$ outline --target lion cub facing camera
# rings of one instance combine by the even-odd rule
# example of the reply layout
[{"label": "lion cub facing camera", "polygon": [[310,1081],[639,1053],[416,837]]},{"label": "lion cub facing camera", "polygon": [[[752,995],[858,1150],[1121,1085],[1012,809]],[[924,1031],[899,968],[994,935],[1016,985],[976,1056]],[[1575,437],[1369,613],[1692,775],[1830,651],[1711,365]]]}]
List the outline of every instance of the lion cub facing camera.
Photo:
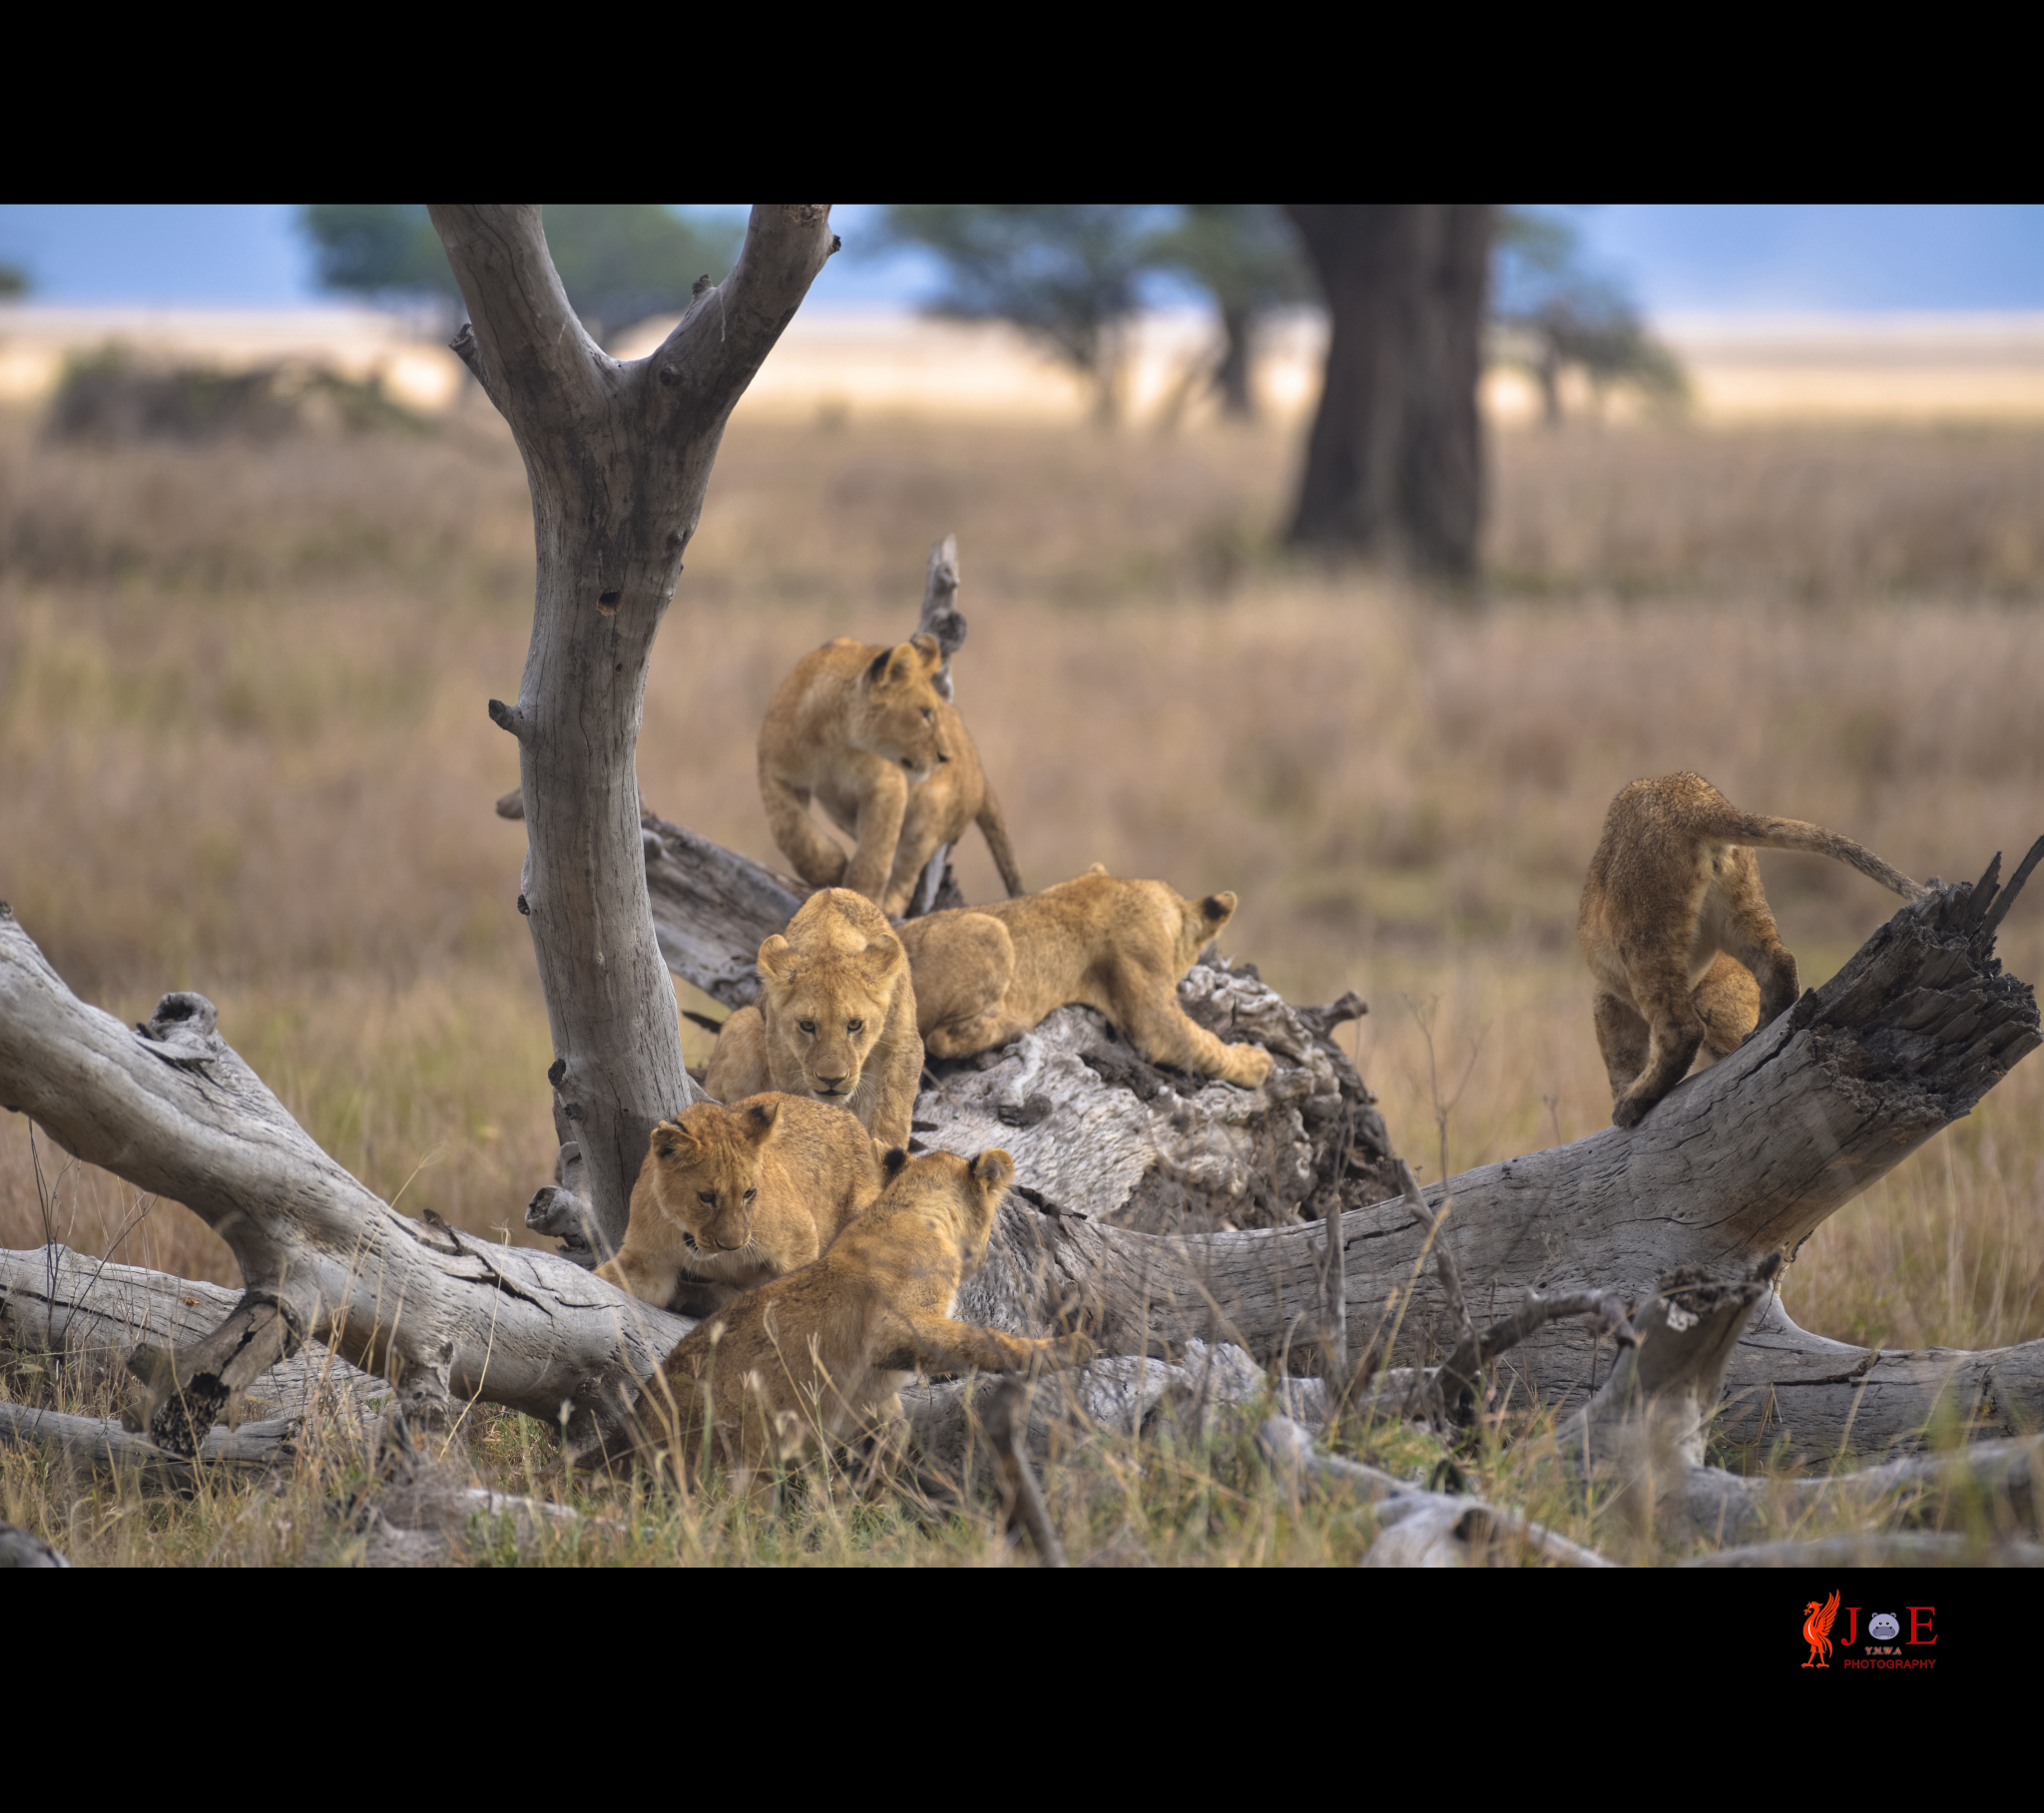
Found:
[{"label": "lion cub facing camera", "polygon": [[596,1273],[655,1306],[666,1307],[685,1276],[727,1286],[726,1298],[810,1263],[877,1194],[882,1180],[875,1149],[865,1130],[847,1114],[791,1095],[766,1093],[733,1104],[700,1103],[656,1129],[631,1199],[628,1231],[620,1251]]},{"label": "lion cub facing camera", "polygon": [[923,1063],[910,968],[900,939],[877,907],[854,891],[834,888],[818,891],[795,913],[782,934],[770,935],[758,948],[761,988],[758,1006],[740,1009],[726,1019],[704,1078],[712,1097],[728,1102],[768,1089],[807,1096],[846,1110],[873,1134],[881,1149],[906,1145]]},{"label": "lion cub facing camera", "polygon": [[706,1320],[677,1346],[641,1397],[638,1413],[647,1433],[694,1468],[704,1457],[706,1427],[724,1457],[746,1472],[900,1419],[899,1389],[918,1366],[941,1372],[1012,1371],[1083,1363],[1092,1352],[1084,1335],[1032,1340],[953,1320],[958,1286],[983,1264],[994,1218],[1015,1169],[1009,1153],[995,1147],[970,1160],[938,1151],[910,1159],[898,1148],[887,1153],[888,1180],[875,1203],[853,1219],[817,1262],[747,1294]]},{"label": "lion cub facing camera", "polygon": [[1721,1059],[1794,1003],[1798,990],[1795,960],[1783,943],[1764,894],[1755,849],[1798,850],[1835,858],[1909,900],[1926,891],[1861,846],[1812,823],[1741,812],[1702,776],[1688,772],[1632,782],[1615,797],[1588,872],[1579,915],[1578,940],[1598,986],[1593,1018],[1614,1096],[1614,1124],[1632,1128],[1687,1075],[1701,1047]]}]

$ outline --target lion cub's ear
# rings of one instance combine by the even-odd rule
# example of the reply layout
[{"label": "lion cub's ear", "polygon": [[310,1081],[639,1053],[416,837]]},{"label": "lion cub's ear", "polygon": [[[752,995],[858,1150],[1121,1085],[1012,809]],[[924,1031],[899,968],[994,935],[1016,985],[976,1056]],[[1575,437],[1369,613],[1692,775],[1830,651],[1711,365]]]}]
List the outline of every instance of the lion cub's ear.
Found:
[{"label": "lion cub's ear", "polygon": [[924,672],[934,674],[942,665],[943,659],[941,647],[935,636],[927,633],[920,633],[911,638],[908,646],[921,654]]},{"label": "lion cub's ear", "polygon": [[1001,1148],[989,1148],[973,1159],[969,1168],[973,1179],[988,1193],[997,1193],[1006,1189],[1011,1182],[1015,1172],[1014,1162],[1009,1152]]},{"label": "lion cub's ear", "polygon": [[1104,863],[1096,861],[1084,872],[1088,875],[1107,875],[1109,871]]},{"label": "lion cub's ear", "polygon": [[1231,920],[1238,906],[1238,896],[1232,891],[1223,891],[1209,896],[1201,902],[1201,911],[1213,929],[1217,931]]},{"label": "lion cub's ear", "polygon": [[908,1153],[902,1148],[897,1146],[888,1149],[883,1155],[881,1161],[883,1170],[890,1181],[899,1175],[908,1162]]},{"label": "lion cub's ear", "polygon": [[785,982],[791,978],[795,965],[795,954],[789,942],[783,935],[777,933],[768,936],[760,946],[757,956],[758,965],[763,975]]},{"label": "lion cub's ear", "polygon": [[771,1141],[779,1131],[780,1103],[771,1101],[756,1101],[748,1108],[744,1117],[744,1133],[752,1144],[763,1146]]},{"label": "lion cub's ear", "polygon": [[695,1150],[697,1140],[688,1129],[675,1123],[664,1121],[656,1126],[651,1138],[651,1149],[665,1162]]},{"label": "lion cub's ear", "polygon": [[906,961],[905,948],[897,937],[890,934],[883,938],[876,938],[867,943],[857,961],[858,970],[868,988],[877,993],[885,989]]}]

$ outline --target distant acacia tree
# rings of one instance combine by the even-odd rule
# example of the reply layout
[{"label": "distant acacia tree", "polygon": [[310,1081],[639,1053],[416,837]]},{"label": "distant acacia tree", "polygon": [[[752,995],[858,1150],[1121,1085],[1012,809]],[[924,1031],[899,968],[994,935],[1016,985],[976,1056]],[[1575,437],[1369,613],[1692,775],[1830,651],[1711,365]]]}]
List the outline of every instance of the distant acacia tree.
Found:
[{"label": "distant acacia tree", "polygon": [[1494,210],[1490,205],[1318,205],[1286,206],[1318,277],[1330,318],[1325,374],[1288,539],[1295,545],[1337,555],[1400,555],[1421,570],[1459,579],[1475,574],[1482,499],[1482,460],[1477,398]]},{"label": "distant acacia tree", "polygon": [[[569,300],[595,340],[605,342],[650,315],[683,310],[699,278],[722,279],[736,256],[742,228],[720,223],[686,219],[661,204],[547,205],[543,210],[544,231]],[[459,306],[459,295],[444,251],[422,205],[308,205],[300,223],[317,249],[319,280],[324,287],[354,291],[379,299]]]},{"label": "distant acacia tree", "polygon": [[1599,394],[1613,385],[1630,385],[1652,399],[1679,404],[1688,394],[1687,376],[1674,353],[1651,335],[1632,301],[1617,285],[1583,266],[1578,229],[1565,219],[1525,210],[1505,210],[1499,220],[1494,314],[1501,329],[1499,356],[1524,367],[1540,386],[1545,423],[1557,427],[1563,419],[1561,376],[1571,366],[1581,369]]},{"label": "distant acacia tree", "polygon": [[1224,340],[1224,351],[1212,371],[1212,386],[1220,392],[1224,414],[1247,421],[1256,414],[1251,384],[1255,332],[1261,317],[1275,308],[1313,299],[1316,293],[1311,272],[1302,256],[1297,235],[1275,205],[1213,204],[1184,206],[1178,220],[1152,236],[1149,255],[1156,264],[1179,270],[1211,294],[1219,311]]},{"label": "distant acacia tree", "polygon": [[1158,209],[1135,205],[894,205],[886,208],[881,230],[887,242],[921,245],[936,254],[945,267],[946,287],[928,306],[938,315],[961,319],[999,319],[1013,324],[1075,366],[1093,384],[1096,420],[1112,421],[1117,414],[1126,322],[1140,304],[1141,281],[1152,260],[1151,236]]},{"label": "distant acacia tree", "polygon": [[0,260],[0,298],[17,298],[27,293],[31,287],[31,277],[25,266]]}]

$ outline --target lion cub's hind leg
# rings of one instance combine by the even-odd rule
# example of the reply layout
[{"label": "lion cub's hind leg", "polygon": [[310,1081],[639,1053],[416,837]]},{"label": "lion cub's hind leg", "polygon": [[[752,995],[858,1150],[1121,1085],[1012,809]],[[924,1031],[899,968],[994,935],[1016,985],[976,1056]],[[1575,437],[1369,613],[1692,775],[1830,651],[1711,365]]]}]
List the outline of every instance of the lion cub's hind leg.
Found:
[{"label": "lion cub's hind leg", "polygon": [[1608,992],[1598,992],[1593,1003],[1593,1020],[1599,1047],[1605,1063],[1615,1105],[1647,1066],[1651,1039],[1648,1024],[1630,1002]]},{"label": "lion cub's hind leg", "polygon": [[1693,992],[1692,1000],[1706,1028],[1701,1061],[1706,1067],[1731,1055],[1753,1034],[1760,1019],[1761,990],[1751,970],[1728,954],[1721,952]]},{"label": "lion cub's hind leg", "polygon": [[1712,879],[1719,948],[1750,973],[1756,985],[1756,1019],[1746,1035],[1765,1027],[1795,1004],[1799,990],[1795,959],[1784,943],[1762,887],[1756,852],[1741,845],[1728,851]]},{"label": "lion cub's hind leg", "polygon": [[1613,1120],[1618,1127],[1632,1128],[1687,1075],[1704,1040],[1705,1026],[1692,997],[1684,951],[1645,963],[1627,973],[1632,992],[1650,1032],[1646,1063],[1630,1087],[1615,1100]]},{"label": "lion cub's hind leg", "polygon": [[1015,949],[1007,926],[989,914],[961,912],[929,927],[912,951],[918,1015],[927,1054],[938,1059],[961,1058],[1008,1043],[1026,1029],[1003,1005],[1015,968]]}]

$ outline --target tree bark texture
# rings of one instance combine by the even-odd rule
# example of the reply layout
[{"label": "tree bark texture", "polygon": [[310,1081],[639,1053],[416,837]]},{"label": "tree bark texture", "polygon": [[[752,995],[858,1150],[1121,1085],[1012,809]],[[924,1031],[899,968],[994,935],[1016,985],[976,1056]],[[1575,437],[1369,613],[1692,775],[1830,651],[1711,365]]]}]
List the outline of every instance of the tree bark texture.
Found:
[{"label": "tree bark texture", "polygon": [[1402,556],[1423,570],[1463,578],[1476,572],[1483,494],[1483,458],[1477,399],[1493,209],[1486,205],[1293,205],[1286,208],[1319,277],[1329,312],[1329,337],[1322,392],[1307,443],[1306,463],[1289,535],[1293,544],[1365,557]]},{"label": "tree bark texture", "polygon": [[824,205],[756,207],[741,256],[724,283],[702,293],[657,352],[633,363],[610,359],[581,327],[552,265],[536,206],[435,205],[431,212],[472,317],[455,345],[510,426],[525,462],[533,503],[538,577],[532,638],[517,701],[490,701],[491,718],[517,737],[529,851],[519,905],[529,916],[556,1056],[550,1077],[581,1152],[589,1199],[602,1243],[614,1250],[627,1226],[630,1194],[655,1122],[701,1098],[685,1072],[670,987],[646,900],[635,761],[650,649],[680,577],[728,416],[835,245]]}]

